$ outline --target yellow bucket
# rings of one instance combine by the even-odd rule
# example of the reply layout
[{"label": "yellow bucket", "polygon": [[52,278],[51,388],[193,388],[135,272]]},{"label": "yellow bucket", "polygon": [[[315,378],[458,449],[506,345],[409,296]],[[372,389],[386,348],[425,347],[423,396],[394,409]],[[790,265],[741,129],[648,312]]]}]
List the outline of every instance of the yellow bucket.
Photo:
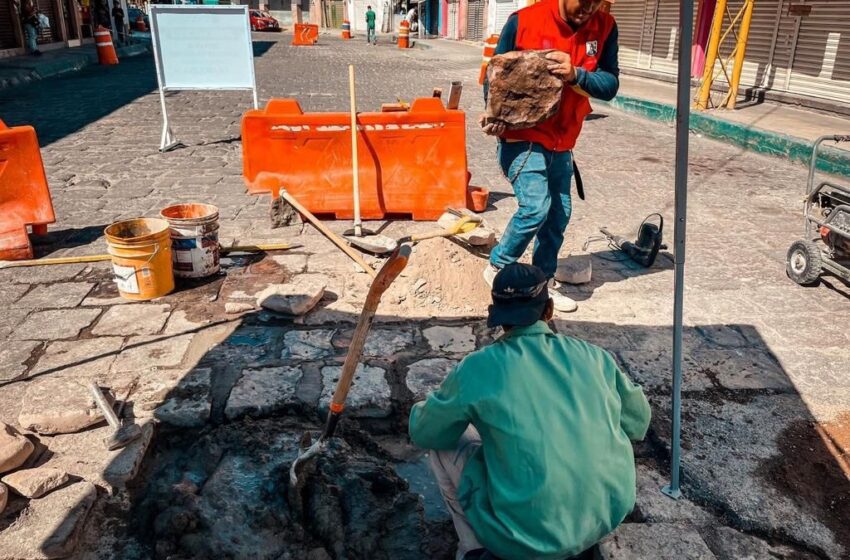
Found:
[{"label": "yellow bucket", "polygon": [[112,257],[114,280],[122,297],[133,300],[150,300],[170,293],[174,288],[174,283],[169,226],[167,220],[152,218],[139,218],[114,223],[106,228],[104,232],[107,240],[108,252]]}]

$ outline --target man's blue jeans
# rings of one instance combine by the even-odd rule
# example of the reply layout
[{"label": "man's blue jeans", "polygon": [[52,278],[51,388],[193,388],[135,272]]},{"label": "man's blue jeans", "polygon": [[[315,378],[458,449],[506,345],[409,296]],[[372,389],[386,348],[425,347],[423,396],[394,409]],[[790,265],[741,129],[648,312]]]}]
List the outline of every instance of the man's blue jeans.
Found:
[{"label": "man's blue jeans", "polygon": [[533,252],[532,263],[543,271],[548,278],[553,278],[557,267],[558,253],[563,243],[565,231],[571,215],[571,204],[572,152],[553,152],[536,143],[530,142],[510,142],[500,141],[497,154],[501,169],[512,185],[519,207],[511,219],[499,243],[491,252],[490,261],[493,266],[500,268],[517,261],[523,254],[531,241],[536,237]]},{"label": "man's blue jeans", "polygon": [[368,27],[367,30],[367,43],[372,43],[376,44],[376,28],[374,27]]},{"label": "man's blue jeans", "polygon": [[32,53],[38,50],[37,42],[37,38],[38,32],[35,26],[28,24],[23,25],[24,30],[26,45],[28,52]]}]

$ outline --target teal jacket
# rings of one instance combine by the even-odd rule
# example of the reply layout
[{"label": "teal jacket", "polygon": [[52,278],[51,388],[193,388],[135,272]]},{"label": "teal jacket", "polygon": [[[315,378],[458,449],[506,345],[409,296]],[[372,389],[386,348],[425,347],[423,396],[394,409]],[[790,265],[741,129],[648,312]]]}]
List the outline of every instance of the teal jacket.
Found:
[{"label": "teal jacket", "polygon": [[583,552],[616,527],[634,507],[636,490],[634,459],[630,440],[644,439],[651,411],[642,390],[623,374],[609,352],[578,339],[554,334],[543,321],[527,327],[516,328],[491,345],[467,356],[444,380],[440,389],[412,408],[409,425],[410,437],[417,446],[429,449],[454,449],[460,436],[471,423],[481,435],[482,445],[465,465],[458,491],[459,501],[480,543],[504,560],[560,559]]}]

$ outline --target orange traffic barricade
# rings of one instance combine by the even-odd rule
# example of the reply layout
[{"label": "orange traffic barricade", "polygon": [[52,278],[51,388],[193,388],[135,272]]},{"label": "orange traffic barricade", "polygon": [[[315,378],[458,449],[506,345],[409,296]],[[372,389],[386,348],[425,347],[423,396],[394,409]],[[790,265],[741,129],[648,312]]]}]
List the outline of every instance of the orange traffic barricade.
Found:
[{"label": "orange traffic barricade", "polygon": [[398,36],[398,48],[409,48],[410,45],[409,40],[409,34],[410,32],[409,27],[410,23],[406,20],[402,20],[399,27]]},{"label": "orange traffic barricade", "polygon": [[483,52],[483,56],[479,76],[479,84],[483,85],[485,80],[486,72],[488,66],[491,59],[494,55],[499,39],[499,35],[493,34],[485,40],[485,44]]},{"label": "orange traffic barricade", "polygon": [[95,30],[94,35],[99,63],[103,65],[114,65],[119,63],[112,39],[110,31],[100,24]]},{"label": "orange traffic barricade", "polygon": [[295,23],[294,28],[293,39],[291,45],[300,46],[307,46],[316,44],[318,40],[319,28],[316,24]]},{"label": "orange traffic barricade", "polygon": [[0,260],[17,260],[33,258],[33,251],[27,232],[27,225],[31,225],[34,234],[47,234],[47,224],[55,222],[55,216],[35,129],[30,126],[8,127],[0,120]]},{"label": "orange traffic barricade", "polygon": [[[414,99],[409,111],[363,113],[357,114],[359,179],[361,214],[364,219],[380,219],[389,214],[410,216],[415,220],[436,220],[448,207],[465,207],[468,181],[465,132],[465,113],[459,110],[447,110],[440,99],[430,97]],[[353,188],[350,114],[345,112],[323,113],[304,113],[295,99],[272,99],[263,110],[250,110],[242,118],[243,173],[249,192],[255,194],[270,192],[276,199],[282,186],[312,213],[346,219],[353,218]]]}]

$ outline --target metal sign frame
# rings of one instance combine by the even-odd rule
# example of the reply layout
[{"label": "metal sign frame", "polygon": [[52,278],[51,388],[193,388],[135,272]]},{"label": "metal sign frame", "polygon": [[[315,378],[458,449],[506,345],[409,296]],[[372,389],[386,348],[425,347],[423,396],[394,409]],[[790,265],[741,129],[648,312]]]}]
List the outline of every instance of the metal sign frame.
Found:
[{"label": "metal sign frame", "polygon": [[[253,108],[258,109],[258,100],[253,55],[253,47],[251,39],[250,22],[248,15],[250,8],[246,5],[168,5],[152,4],[150,10],[151,34],[163,121],[163,125],[159,152],[165,152],[184,145],[176,140],[169,122],[165,97],[166,91],[194,91],[207,90],[230,91],[251,91],[253,99]],[[228,12],[242,14],[249,43],[247,64],[249,65],[251,86],[242,87],[232,87],[222,86],[218,87],[204,86],[191,87],[187,86],[168,86],[165,79],[164,65],[161,44],[157,22],[157,16],[162,13],[173,14],[177,13],[194,14],[211,14]]]}]

